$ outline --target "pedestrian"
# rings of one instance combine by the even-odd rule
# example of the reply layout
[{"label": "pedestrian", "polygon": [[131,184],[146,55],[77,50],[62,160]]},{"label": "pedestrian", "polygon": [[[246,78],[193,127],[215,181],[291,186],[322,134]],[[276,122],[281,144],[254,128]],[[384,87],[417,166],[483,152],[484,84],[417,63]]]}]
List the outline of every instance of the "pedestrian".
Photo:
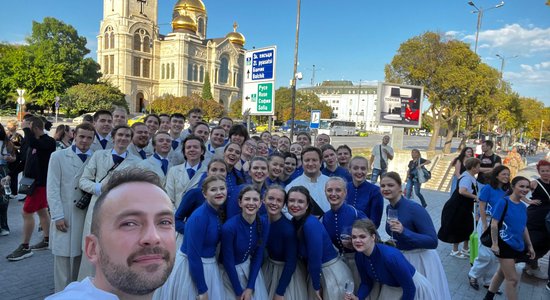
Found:
[{"label": "pedestrian", "polygon": [[411,152],[412,159],[409,163],[406,177],[407,179],[406,185],[405,192],[404,196],[412,200],[412,192],[414,186],[414,192],[420,200],[423,207],[428,207],[424,197],[421,193],[421,186],[422,184],[419,179],[419,172],[423,172],[422,168],[427,165],[432,161],[422,158],[419,150],[414,148]]},{"label": "pedestrian", "polygon": [[154,172],[137,168],[129,168],[115,173],[105,186],[105,190],[90,209],[93,213],[91,231],[85,238],[85,254],[95,267],[95,277],[87,277],[79,282],[73,282],[62,291],[47,298],[48,300],[69,299],[152,299],[154,291],[164,284],[171,272],[174,264],[175,251],[174,212],[172,203],[162,188],[157,176]]},{"label": "pedestrian", "polygon": [[502,164],[502,160],[501,157],[494,153],[493,150],[494,143],[490,140],[486,140],[482,142],[481,146],[483,154],[479,156],[480,164],[480,168],[479,173],[477,177],[478,184],[478,188],[480,189],[489,182],[488,178],[489,178],[494,167]]},{"label": "pedestrian", "polygon": [[[498,166],[493,170],[489,184],[482,188],[479,195],[479,218],[476,229],[478,234],[479,239],[490,224],[491,220],[492,212],[498,203],[503,200],[509,188],[510,174],[510,170],[504,166]],[[484,286],[488,287],[491,279],[498,267],[498,259],[495,257],[490,248],[485,246],[479,242],[478,255],[474,261],[468,275],[470,286],[477,290],[479,289],[479,280]]]},{"label": "pedestrian", "polygon": [[[23,208],[23,232],[22,243],[17,249],[7,256],[7,260],[16,261],[29,257],[33,255],[33,250],[43,250],[49,248],[49,235],[50,217],[48,211],[48,205],[46,191],[46,186],[50,156],[55,150],[55,140],[44,133],[44,123],[39,117],[32,117],[25,120],[22,125],[24,132],[25,143],[27,143],[25,165],[23,176],[34,179],[34,190],[27,194]],[[43,239],[35,245],[28,246],[34,229],[34,213],[38,214],[43,235]]]},{"label": "pedestrian", "polygon": [[456,189],[458,179],[466,170],[464,163],[468,158],[473,157],[473,149],[470,147],[466,147],[461,150],[461,151],[458,157],[457,157],[451,162],[451,166],[455,167],[454,168],[453,177],[452,177],[450,194],[452,195],[453,194],[455,189]]},{"label": "pedestrian", "polygon": [[78,280],[78,275],[82,254],[82,235],[86,211],[75,206],[75,201],[81,198],[83,193],[78,187],[79,180],[92,154],[90,147],[94,139],[94,129],[92,125],[87,123],[82,123],[76,127],[74,145],[64,149],[54,152],[50,158],[47,182],[47,196],[52,220],[50,229],[51,239],[51,249],[54,256],[54,283],[56,293],[62,290],[70,283]]},{"label": "pedestrian", "polygon": [[399,250],[381,243],[377,230],[373,222],[367,219],[363,219],[354,221],[351,237],[354,249],[356,250],[355,259],[357,267],[361,275],[361,282],[356,296],[347,292],[344,298],[346,300],[373,299],[401,299],[405,300],[422,299],[424,300],[437,299],[434,288],[430,282],[411,265]]},{"label": "pedestrian", "polygon": [[[24,165],[22,156],[23,136],[17,132],[18,126],[17,120],[11,119],[6,124],[6,133],[10,142],[14,145],[14,150],[13,154],[16,158],[11,162],[8,161],[7,167],[8,166],[10,178],[10,186],[12,194],[12,198],[17,198],[18,194],[18,177],[19,173],[23,170]],[[24,197],[22,198],[18,198],[24,200]]]},{"label": "pedestrian", "polygon": [[16,151],[13,144],[8,137],[2,125],[0,123],[0,177],[3,188],[0,194],[0,236],[6,236],[10,234],[10,230],[8,222],[8,208],[11,197],[11,179],[10,172],[8,168],[8,164],[16,161]]},{"label": "pedestrian", "polygon": [[74,130],[71,129],[70,126],[61,124],[62,125],[57,126],[56,131],[54,135],[54,138],[56,142],[56,150],[61,150],[67,148],[71,146],[74,135]]},{"label": "pedestrian", "polygon": [[[535,259],[535,252],[532,245],[526,225],[527,221],[527,215],[526,206],[522,203],[521,199],[527,195],[530,189],[530,182],[526,177],[518,176],[511,181],[511,194],[502,201],[497,204],[493,211],[492,219],[490,228],[492,245],[491,249],[495,255],[499,258],[499,268],[492,278],[490,286],[484,298],[486,300],[492,300],[504,280],[505,284],[505,294],[507,299],[514,300],[518,299],[517,288],[519,281],[518,275],[515,269],[515,264],[518,259]],[[499,223],[502,219],[502,224],[499,228]]]},{"label": "pedestrian", "polygon": [[[469,255],[469,237],[474,229],[473,211],[474,203],[478,201],[479,190],[475,175],[479,173],[480,165],[480,160],[476,158],[470,158],[465,161],[466,170],[459,179],[458,184],[458,189],[451,196],[451,197],[445,204],[441,214],[441,226],[438,232],[438,238],[442,241],[452,244],[452,250],[450,256],[462,259],[466,259]],[[459,250],[459,243],[463,243],[463,248]]]},{"label": "pedestrian", "polygon": [[392,147],[388,145],[390,140],[390,136],[386,135],[382,138],[382,143],[374,146],[371,152],[370,162],[369,164],[372,170],[371,183],[376,184],[379,176],[383,176],[388,170],[389,160],[392,160],[394,157],[394,151]]},{"label": "pedestrian", "polygon": [[[438,243],[437,237],[433,223],[426,209],[421,206],[417,203],[403,197],[402,192],[402,182],[400,176],[395,172],[388,172],[382,179],[380,183],[380,188],[382,195],[390,202],[386,208],[388,215],[386,226],[386,231],[395,241],[396,246],[419,273],[426,277],[435,289],[436,299],[443,299],[447,300],[451,298],[446,275],[439,256],[436,250]],[[397,215],[390,216],[390,210],[397,210]]]}]

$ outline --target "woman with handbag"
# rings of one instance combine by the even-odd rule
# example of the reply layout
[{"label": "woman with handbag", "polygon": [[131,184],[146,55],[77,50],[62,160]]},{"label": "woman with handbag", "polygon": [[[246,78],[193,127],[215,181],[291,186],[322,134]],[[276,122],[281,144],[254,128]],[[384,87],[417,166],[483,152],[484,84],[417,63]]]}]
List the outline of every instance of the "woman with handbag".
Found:
[{"label": "woman with handbag", "polygon": [[[538,264],[538,259],[544,256],[550,249],[550,231],[545,223],[550,219],[550,162],[543,159],[538,162],[536,166],[540,178],[531,181],[531,188],[532,192],[531,203],[527,209],[527,225],[532,243],[536,253],[536,259],[531,261],[527,264],[526,273],[537,278],[548,280],[550,276],[550,267],[548,274],[544,274],[541,270]],[[550,291],[550,280],[546,286]]]},{"label": "woman with handbag", "polygon": [[466,171],[466,168],[464,164],[467,159],[471,157],[474,157],[474,150],[470,147],[467,147],[463,148],[458,157],[457,157],[451,162],[451,166],[455,167],[454,168],[453,177],[452,177],[450,194],[452,195],[455,190],[456,189],[458,180],[462,174]]},{"label": "woman with handbag", "polygon": [[[490,225],[490,217],[495,206],[504,199],[506,192],[509,188],[510,174],[508,167],[500,165],[493,169],[489,184],[484,186],[481,190],[479,196],[479,212],[480,218],[477,227],[478,236],[481,237],[483,233]],[[498,261],[489,247],[479,244],[478,256],[475,259],[468,275],[469,279],[469,283],[475,290],[479,290],[479,285],[478,281],[482,280],[484,286],[488,287],[491,279],[498,267]]]},{"label": "woman with handbag", "polygon": [[530,189],[530,182],[526,177],[518,176],[513,179],[511,185],[512,193],[497,204],[493,211],[490,229],[491,243],[491,250],[499,259],[500,266],[492,278],[490,286],[484,300],[492,300],[497,292],[500,285],[505,281],[505,290],[507,299],[514,300],[518,299],[517,290],[519,279],[515,267],[516,259],[525,259],[527,255],[531,259],[535,259],[535,252],[532,245],[526,225],[527,221],[527,210],[521,199],[525,197]]},{"label": "woman with handbag", "polygon": [[419,150],[414,148],[411,152],[412,160],[408,163],[407,177],[406,175],[407,180],[406,185],[405,192],[404,196],[412,200],[412,190],[414,186],[414,191],[420,200],[423,207],[426,208],[427,204],[424,197],[421,193],[421,188],[422,182],[421,178],[425,178],[423,176],[419,176],[419,172],[424,172],[424,166],[430,164],[432,161],[422,158]]},{"label": "woman with handbag", "polygon": [[[469,235],[474,231],[473,221],[473,207],[478,198],[477,182],[475,175],[479,173],[481,161],[476,158],[470,158],[465,161],[466,171],[461,176],[458,181],[458,187],[452,195],[450,199],[445,203],[441,216],[441,226],[438,232],[438,237],[441,241],[454,244],[450,255],[457,258],[466,259],[469,254]],[[463,241],[463,248],[459,251],[459,244]]]}]

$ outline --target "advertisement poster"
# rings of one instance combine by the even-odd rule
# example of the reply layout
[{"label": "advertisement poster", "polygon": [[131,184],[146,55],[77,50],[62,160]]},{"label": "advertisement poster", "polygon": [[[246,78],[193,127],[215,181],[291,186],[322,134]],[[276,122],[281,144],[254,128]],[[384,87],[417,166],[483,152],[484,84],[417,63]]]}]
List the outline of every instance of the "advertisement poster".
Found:
[{"label": "advertisement poster", "polygon": [[378,106],[378,113],[377,118],[380,125],[387,125],[397,127],[406,127],[421,128],[421,114],[423,95],[423,87],[419,86],[413,86],[388,83],[379,83],[378,92],[379,97]]}]

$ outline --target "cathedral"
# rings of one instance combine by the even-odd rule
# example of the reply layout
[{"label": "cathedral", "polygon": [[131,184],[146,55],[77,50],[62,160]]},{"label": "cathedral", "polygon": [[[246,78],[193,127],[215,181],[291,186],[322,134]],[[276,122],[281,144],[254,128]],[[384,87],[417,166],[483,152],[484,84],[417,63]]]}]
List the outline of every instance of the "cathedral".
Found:
[{"label": "cathedral", "polygon": [[207,38],[207,28],[208,20],[206,7],[201,0],[177,0],[174,6],[172,18],[172,32],[165,34],[159,33],[158,12],[158,0],[103,0],[103,16],[98,37],[98,55],[97,60],[101,66],[103,79],[118,87],[125,95],[131,112],[143,112],[149,109],[148,105],[161,96],[169,94],[176,96],[189,96],[195,93],[201,94],[205,78],[209,76],[213,96],[228,109],[233,102],[241,98],[242,76],[244,65],[244,49],[245,37],[237,31],[237,24],[233,24],[233,29],[223,38]]}]

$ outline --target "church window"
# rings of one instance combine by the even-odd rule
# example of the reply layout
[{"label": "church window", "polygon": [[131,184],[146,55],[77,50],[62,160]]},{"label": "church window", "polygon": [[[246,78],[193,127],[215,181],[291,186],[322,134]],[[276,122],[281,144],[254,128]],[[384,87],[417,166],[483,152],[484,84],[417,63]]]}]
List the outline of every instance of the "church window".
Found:
[{"label": "church window", "polygon": [[204,20],[203,18],[199,18],[198,21],[198,31],[200,35],[205,36],[205,31]]},{"label": "church window", "polygon": [[217,67],[215,70],[214,82],[217,84],[219,83],[219,70]]},{"label": "church window", "polygon": [[174,79],[175,73],[175,65],[173,62],[171,65],[171,79]]},{"label": "church window", "polygon": [[150,51],[151,44],[150,39],[148,36],[144,36],[143,41],[143,52],[149,53]]},{"label": "church window", "polygon": [[141,59],[138,57],[133,57],[133,73],[132,71],[133,76],[137,76],[137,77],[141,76]]},{"label": "church window", "polygon": [[110,56],[106,55],[104,57],[104,74],[109,74],[109,57]]},{"label": "church window", "polygon": [[106,32],[104,38],[104,49],[109,49],[109,33]]},{"label": "church window", "polygon": [[200,66],[199,79],[200,82],[204,82],[204,67],[202,66]]},{"label": "church window", "polygon": [[115,47],[115,37],[114,32],[111,32],[110,35],[110,41],[109,45],[111,49]]},{"label": "church window", "polygon": [[150,76],[150,59],[143,59],[143,72],[142,76],[146,78],[149,78]]},{"label": "church window", "polygon": [[225,55],[221,57],[220,62],[219,82],[221,84],[227,84],[229,80],[229,60],[227,56]]},{"label": "church window", "polygon": [[141,38],[139,34],[139,33],[136,32],[134,35],[133,44],[133,50],[141,51]]},{"label": "church window", "polygon": [[242,85],[242,75],[239,73],[237,73],[237,87],[241,87]]},{"label": "church window", "polygon": [[190,62],[188,65],[187,79],[188,81],[192,81],[193,79],[193,66]]},{"label": "church window", "polygon": [[162,64],[161,67],[161,79],[165,79],[165,64]]},{"label": "church window", "polygon": [[198,81],[198,70],[197,65],[194,65],[193,68],[193,81],[196,81],[194,82]]},{"label": "church window", "polygon": [[114,74],[114,70],[115,62],[114,62],[115,60],[114,55],[109,55],[109,62],[110,60],[109,67],[109,74]]}]

